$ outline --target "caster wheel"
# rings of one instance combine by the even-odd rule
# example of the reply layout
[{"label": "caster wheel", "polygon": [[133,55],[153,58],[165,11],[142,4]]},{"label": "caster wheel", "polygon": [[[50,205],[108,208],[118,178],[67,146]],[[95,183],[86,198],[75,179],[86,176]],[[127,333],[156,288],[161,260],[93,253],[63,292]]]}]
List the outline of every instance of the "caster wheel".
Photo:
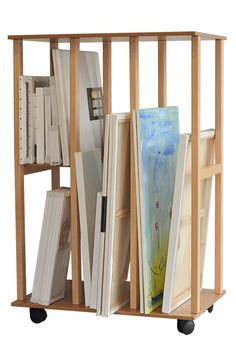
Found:
[{"label": "caster wheel", "polygon": [[187,335],[191,334],[193,332],[195,325],[194,321],[190,320],[177,320],[177,328],[179,332],[184,334]]},{"label": "caster wheel", "polygon": [[213,313],[212,312],[214,308],[214,305],[210,306],[207,310],[209,313]]},{"label": "caster wheel", "polygon": [[30,318],[33,323],[38,324],[42,322],[47,319],[47,314],[45,310],[44,309],[34,308],[30,308]]}]

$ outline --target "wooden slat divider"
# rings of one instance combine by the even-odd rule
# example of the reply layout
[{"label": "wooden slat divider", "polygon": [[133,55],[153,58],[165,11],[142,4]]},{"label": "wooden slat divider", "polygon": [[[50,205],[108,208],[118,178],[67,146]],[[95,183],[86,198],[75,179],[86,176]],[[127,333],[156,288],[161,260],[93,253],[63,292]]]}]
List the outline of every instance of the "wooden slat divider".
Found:
[{"label": "wooden slat divider", "polygon": [[201,39],[198,37],[193,37],[192,40],[192,131],[191,144],[192,148],[191,167],[192,172],[191,185],[192,196],[191,199],[191,212],[192,216],[191,227],[191,284],[191,308],[192,312],[197,314],[200,310],[200,49]]},{"label": "wooden slat divider", "polygon": [[13,45],[14,49],[13,53],[14,69],[14,149],[15,171],[15,202],[16,224],[16,245],[17,279],[17,296],[18,300],[24,300],[26,296],[26,271],[25,248],[25,220],[24,197],[24,166],[19,164],[19,155],[20,151],[19,146],[19,76],[23,74],[23,44],[22,40],[14,40]]},{"label": "wooden slat divider", "polygon": [[[60,187],[60,168],[59,166],[55,166],[51,168],[51,183],[52,189],[55,189]],[[58,40],[56,39],[50,41],[50,76],[53,76],[54,74],[53,62],[52,51],[53,49],[57,49],[58,47]]]},{"label": "wooden slat divider", "polygon": [[224,42],[221,40],[216,40],[215,47],[215,156],[216,164],[220,164],[222,169],[220,174],[216,176],[215,181],[215,291],[218,295],[222,292],[223,288],[223,48]]},{"label": "wooden slat divider", "polygon": [[158,107],[162,107],[166,106],[167,95],[167,90],[166,71],[166,41],[164,40],[162,41],[158,41]]},{"label": "wooden slat divider", "polygon": [[71,167],[70,171],[71,189],[71,243],[72,271],[72,300],[73,304],[80,304],[82,299],[81,280],[81,257],[80,234],[77,191],[75,157],[75,152],[79,151],[80,147],[79,129],[80,105],[80,97],[79,99],[80,91],[80,39],[71,39],[70,44],[70,161]]}]

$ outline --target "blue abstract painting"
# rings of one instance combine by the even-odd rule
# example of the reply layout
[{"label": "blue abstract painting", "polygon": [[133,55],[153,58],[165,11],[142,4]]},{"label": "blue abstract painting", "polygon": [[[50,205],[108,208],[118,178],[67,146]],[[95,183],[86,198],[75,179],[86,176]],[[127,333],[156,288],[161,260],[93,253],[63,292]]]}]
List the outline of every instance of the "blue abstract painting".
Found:
[{"label": "blue abstract painting", "polygon": [[145,309],[145,313],[150,313],[162,303],[164,285],[170,226],[176,169],[177,152],[179,140],[179,119],[177,107],[162,107],[164,108],[144,109],[139,110],[137,122],[137,128],[140,145],[139,161],[141,168],[140,186],[141,208],[143,251],[144,305]]}]

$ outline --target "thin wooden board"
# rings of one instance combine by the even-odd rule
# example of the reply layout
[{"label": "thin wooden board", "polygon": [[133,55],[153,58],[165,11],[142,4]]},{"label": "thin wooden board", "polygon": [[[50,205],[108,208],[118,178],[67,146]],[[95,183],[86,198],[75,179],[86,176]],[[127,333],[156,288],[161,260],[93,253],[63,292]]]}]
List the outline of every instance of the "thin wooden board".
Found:
[{"label": "thin wooden board", "polygon": [[191,40],[191,36],[196,36],[200,37],[205,40],[211,40],[220,39],[225,40],[227,37],[223,36],[204,33],[193,31],[177,31],[175,32],[140,32],[106,33],[97,33],[65,34],[56,34],[22,35],[9,35],[7,39],[16,40],[23,40],[47,42],[51,40],[58,40],[58,42],[69,42],[70,39],[79,39],[83,42],[101,42],[104,40],[108,40],[121,42],[124,41],[128,41],[129,37],[138,37],[142,38],[142,41],[156,41],[158,37],[159,40],[176,41]]},{"label": "thin wooden board", "polygon": [[[201,290],[201,311],[197,314],[191,314],[191,299],[186,303],[174,311],[170,314],[165,314],[160,312],[161,308],[159,308],[150,314],[149,315],[141,314],[138,309],[130,309],[128,304],[119,310],[116,314],[125,315],[151,317],[167,318],[176,319],[189,319],[194,320],[199,316],[208,308],[221,298],[226,292],[225,290],[220,294],[215,294],[214,290],[206,289]],[[30,300],[31,294],[27,295],[26,300],[17,300],[11,303],[11,306],[16,307],[41,308],[57,310],[77,311],[94,313],[97,311],[84,306],[84,302],[78,305],[72,304],[71,285],[71,280],[67,280],[66,294],[64,298],[48,306],[43,306],[36,304],[31,303]]]}]

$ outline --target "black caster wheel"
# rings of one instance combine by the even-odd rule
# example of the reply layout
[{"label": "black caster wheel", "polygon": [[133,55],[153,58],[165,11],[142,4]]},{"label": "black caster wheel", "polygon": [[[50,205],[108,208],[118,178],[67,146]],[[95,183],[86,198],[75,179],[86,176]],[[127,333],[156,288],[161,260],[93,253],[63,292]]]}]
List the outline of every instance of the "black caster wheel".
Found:
[{"label": "black caster wheel", "polygon": [[195,325],[194,321],[190,320],[177,320],[177,328],[179,332],[184,334],[187,335],[191,334],[193,332]]},{"label": "black caster wheel", "polygon": [[210,306],[207,310],[209,313],[213,313],[212,312],[214,308],[214,305]]},{"label": "black caster wheel", "polygon": [[44,309],[34,308],[30,308],[30,318],[33,323],[38,324],[42,322],[47,319],[47,314],[45,310]]}]

